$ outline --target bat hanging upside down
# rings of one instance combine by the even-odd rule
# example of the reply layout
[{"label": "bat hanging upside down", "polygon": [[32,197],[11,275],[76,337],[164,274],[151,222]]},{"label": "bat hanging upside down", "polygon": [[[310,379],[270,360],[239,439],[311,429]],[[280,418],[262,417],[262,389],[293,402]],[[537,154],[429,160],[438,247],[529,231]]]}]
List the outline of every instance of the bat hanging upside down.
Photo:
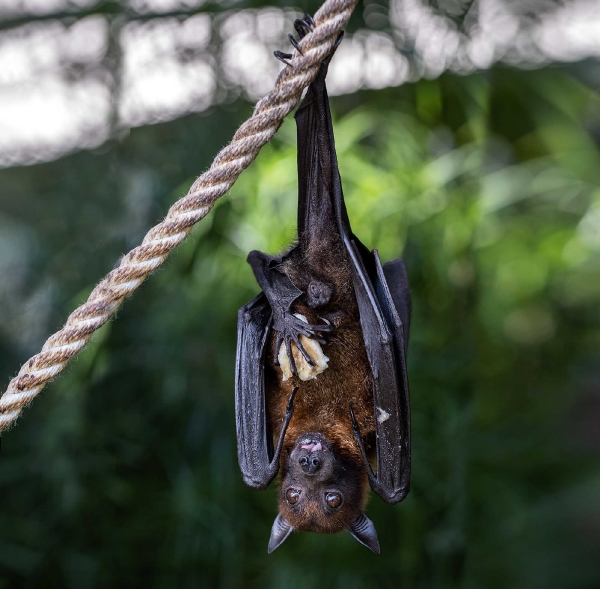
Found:
[{"label": "bat hanging upside down", "polygon": [[[347,529],[359,541],[379,554],[379,545],[374,525],[364,512],[369,487],[388,503],[398,503],[408,494],[410,471],[410,411],[406,359],[410,314],[410,295],[404,261],[397,259],[382,266],[376,250],[370,251],[352,234],[344,202],[333,137],[332,124],[325,82],[330,55],[322,66],[296,113],[298,152],[298,240],[287,252],[275,257],[253,250],[247,259],[263,292],[239,311],[236,375],[236,419],[239,463],[246,485],[264,490],[280,471],[279,512],[273,525],[268,551],[276,549],[293,530],[334,533]],[[301,37],[314,26],[311,17],[294,23]],[[282,62],[291,55],[275,52]]]}]

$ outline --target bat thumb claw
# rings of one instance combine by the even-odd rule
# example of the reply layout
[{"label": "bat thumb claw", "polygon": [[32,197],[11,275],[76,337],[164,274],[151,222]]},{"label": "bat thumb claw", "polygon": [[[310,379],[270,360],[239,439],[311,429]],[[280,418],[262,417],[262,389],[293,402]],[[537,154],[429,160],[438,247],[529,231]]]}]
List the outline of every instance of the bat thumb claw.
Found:
[{"label": "bat thumb claw", "polygon": [[358,423],[357,423],[353,408],[353,407],[350,403],[349,407],[352,424],[355,431],[358,429]]},{"label": "bat thumb claw", "polygon": [[293,411],[294,407],[294,399],[298,390],[300,388],[296,386],[293,390],[288,400],[287,407],[287,411]]}]

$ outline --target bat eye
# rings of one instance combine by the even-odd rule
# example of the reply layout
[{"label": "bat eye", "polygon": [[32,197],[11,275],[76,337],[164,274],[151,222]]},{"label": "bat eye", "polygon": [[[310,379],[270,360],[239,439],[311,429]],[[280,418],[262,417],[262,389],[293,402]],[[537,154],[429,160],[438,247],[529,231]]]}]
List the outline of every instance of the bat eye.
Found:
[{"label": "bat eye", "polygon": [[290,505],[294,505],[297,503],[300,496],[300,491],[299,491],[295,489],[291,488],[286,491],[285,496],[286,500]]},{"label": "bat eye", "polygon": [[343,500],[341,495],[338,493],[330,492],[325,494],[325,498],[327,503],[330,508],[335,509],[339,508],[342,504]]}]

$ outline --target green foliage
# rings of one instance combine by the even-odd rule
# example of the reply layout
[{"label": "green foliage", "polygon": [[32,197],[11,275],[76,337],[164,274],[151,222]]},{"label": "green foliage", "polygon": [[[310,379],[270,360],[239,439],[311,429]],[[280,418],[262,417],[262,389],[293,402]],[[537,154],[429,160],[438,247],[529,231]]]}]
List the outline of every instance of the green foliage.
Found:
[{"label": "green foliage", "polygon": [[[265,549],[275,510],[275,489],[258,494],[244,487],[236,463],[233,386],[237,310],[259,290],[244,259],[251,248],[276,253],[294,238],[296,197],[295,132],[291,118],[212,213],[56,382],[25,412],[17,427],[3,437],[0,474],[0,587],[340,587],[585,589],[600,583],[594,552],[598,540],[600,473],[592,459],[600,441],[597,428],[600,326],[600,151],[597,146],[600,96],[564,71],[551,69],[534,72],[495,71],[465,78],[450,76],[405,87],[332,99],[340,168],[354,232],[386,260],[404,253],[414,294],[409,361],[413,410],[413,485],[407,501],[393,508],[373,497],[367,511],[377,526],[383,554],[377,558],[345,534],[336,537],[296,534],[270,557]],[[139,130],[107,151],[76,154],[54,163],[2,172],[1,225],[13,227],[14,238],[3,237],[21,261],[8,267],[2,295],[2,369],[9,375],[84,298],[93,285],[191,183],[248,110],[221,110]]]}]

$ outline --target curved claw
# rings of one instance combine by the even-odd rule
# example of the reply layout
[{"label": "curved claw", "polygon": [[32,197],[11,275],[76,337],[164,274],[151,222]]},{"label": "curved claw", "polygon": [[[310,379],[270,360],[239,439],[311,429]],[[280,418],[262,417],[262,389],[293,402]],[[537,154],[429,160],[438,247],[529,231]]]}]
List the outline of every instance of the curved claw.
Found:
[{"label": "curved claw", "polygon": [[303,335],[309,338],[313,338],[313,334],[308,328],[308,324],[306,327],[302,326],[298,326],[298,330],[297,328],[298,333]]},{"label": "curved claw", "polygon": [[296,19],[294,22],[294,28],[298,34],[301,40],[307,33],[308,28],[304,20],[300,19]]},{"label": "curved claw", "polygon": [[331,325],[326,325],[307,325],[307,329],[311,331],[324,332],[330,332],[334,330],[334,327]]},{"label": "curved claw", "polygon": [[279,367],[279,358],[278,360],[280,346],[283,341],[283,337],[284,336],[279,333],[278,334],[275,345],[274,364]]},{"label": "curved claw", "polygon": [[[318,342],[319,344],[323,345],[327,344],[327,341],[323,338],[314,333],[309,329],[302,328],[298,328],[298,333],[303,335],[308,338]],[[309,327],[311,326],[306,326]]]},{"label": "curved claw", "polygon": [[327,344],[326,339],[321,335],[332,332],[335,328],[330,324],[310,325],[294,315],[286,313],[282,313],[273,318],[273,329],[278,333],[275,340],[274,361],[274,366],[280,366],[279,353],[283,343],[289,360],[290,373],[294,376],[298,376],[298,372],[295,360],[292,351],[291,343],[294,343],[308,364],[312,367],[316,366],[316,360],[311,357],[300,340],[300,336],[302,335],[323,345]]},{"label": "curved claw", "polygon": [[311,30],[311,28],[305,20],[301,19],[297,19],[294,23],[294,27],[298,34],[301,39],[305,37]]},{"label": "curved claw", "polygon": [[286,414],[293,413],[294,409],[294,399],[296,394],[300,387],[296,386],[293,390],[288,401],[286,408]]},{"label": "curved claw", "polygon": [[292,54],[286,53],[284,53],[279,50],[276,50],[273,52],[275,57],[286,65],[291,67],[291,64],[286,60],[293,57]]},{"label": "curved claw", "polygon": [[302,55],[304,55],[300,48],[299,44],[293,36],[294,35],[289,34],[288,37],[289,40],[293,47]]},{"label": "curved claw", "polygon": [[298,337],[297,336],[293,336],[293,340],[295,344],[298,349],[302,354],[306,361],[310,366],[315,366],[315,362],[314,361],[306,351],[304,347],[300,342]]},{"label": "curved claw", "polygon": [[293,376],[297,376],[297,371],[294,358],[291,349],[291,343],[289,338],[284,338],[285,344],[290,366],[290,369]]},{"label": "curved claw", "polygon": [[298,32],[300,34],[304,34],[303,36],[308,32],[312,30],[316,25],[315,21],[311,15],[305,12],[303,19],[296,19],[294,23],[294,27]]},{"label": "curved claw", "polygon": [[343,39],[345,33],[346,32],[342,30],[338,35],[332,51],[335,51],[338,47]]}]

